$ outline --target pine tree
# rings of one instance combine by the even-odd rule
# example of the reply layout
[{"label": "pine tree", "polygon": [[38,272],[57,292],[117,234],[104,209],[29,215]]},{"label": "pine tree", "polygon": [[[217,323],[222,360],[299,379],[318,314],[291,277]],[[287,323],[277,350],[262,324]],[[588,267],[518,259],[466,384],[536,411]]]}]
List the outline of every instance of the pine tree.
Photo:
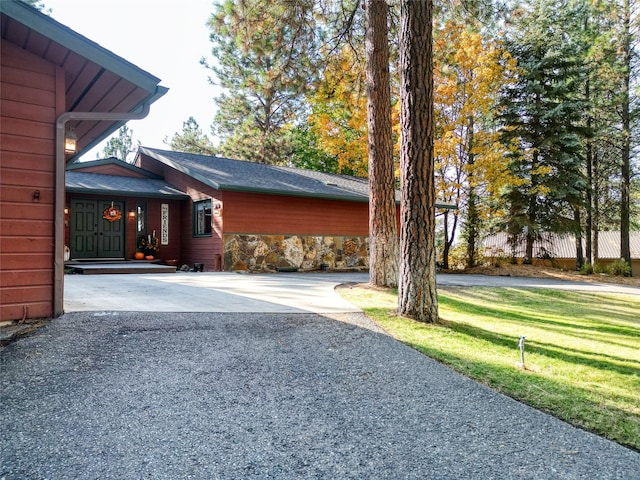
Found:
[{"label": "pine tree", "polygon": [[102,152],[104,158],[113,157],[125,162],[128,162],[128,157],[133,153],[137,151],[137,149],[140,145],[140,141],[134,142],[133,139],[133,131],[129,129],[125,124],[117,131],[116,136],[112,136],[107,142]]},{"label": "pine tree", "polygon": [[579,44],[570,36],[572,21],[576,18],[570,1],[537,0],[531,11],[524,15],[505,46],[518,63],[519,71],[516,84],[504,90],[501,101],[502,140],[509,150],[509,167],[513,176],[521,180],[505,192],[504,199],[508,208],[507,229],[514,243],[526,239],[525,264],[533,261],[533,244],[542,231],[579,233],[581,226],[574,221],[573,211],[580,207],[585,184],[581,169],[583,162],[581,141],[586,132],[581,124],[585,104],[579,94],[584,72],[583,56]]},{"label": "pine tree", "polygon": [[170,146],[171,150],[204,155],[216,155],[216,150],[207,135],[203,133],[197,122],[192,116],[187,121],[183,122],[183,130],[181,133],[175,132],[171,139],[165,138],[164,143]]},{"label": "pine tree", "polygon": [[388,27],[388,16],[389,10],[386,0],[366,0],[365,5],[367,16],[366,51],[367,66],[368,128],[369,212],[370,283],[377,286],[396,287],[398,280],[398,244],[394,174],[392,120],[390,89]]},{"label": "pine tree", "polygon": [[428,1],[401,0],[399,51],[400,55],[401,123],[401,219],[398,312],[419,321],[434,323],[438,321],[438,303],[436,286],[434,157],[433,152],[434,130],[433,99],[432,2]]},{"label": "pine tree", "polygon": [[283,163],[285,155],[292,148],[286,142],[287,136],[282,134],[283,128],[296,120],[303,109],[301,103],[308,84],[313,81],[314,69],[311,57],[314,52],[315,32],[312,0],[294,0],[286,2],[276,2],[265,0],[243,0],[239,2],[225,0],[217,5],[209,21],[211,32],[210,38],[213,44],[212,52],[216,62],[209,66],[215,74],[213,81],[223,87],[225,93],[216,99],[218,109],[212,128],[221,141],[220,149],[227,156],[266,163]]}]

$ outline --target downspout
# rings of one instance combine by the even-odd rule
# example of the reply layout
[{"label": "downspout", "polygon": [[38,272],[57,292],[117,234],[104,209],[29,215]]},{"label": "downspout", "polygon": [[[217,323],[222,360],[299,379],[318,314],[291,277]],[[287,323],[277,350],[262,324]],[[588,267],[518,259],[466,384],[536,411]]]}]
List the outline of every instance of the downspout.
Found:
[{"label": "downspout", "polygon": [[53,316],[58,318],[63,312],[64,278],[64,218],[66,162],[64,145],[66,122],[76,120],[124,121],[144,119],[150,111],[150,103],[156,99],[153,97],[142,105],[142,110],[136,113],[96,112],[65,112],[58,117],[56,123],[56,153],[54,213],[55,217],[54,234],[54,307]]}]

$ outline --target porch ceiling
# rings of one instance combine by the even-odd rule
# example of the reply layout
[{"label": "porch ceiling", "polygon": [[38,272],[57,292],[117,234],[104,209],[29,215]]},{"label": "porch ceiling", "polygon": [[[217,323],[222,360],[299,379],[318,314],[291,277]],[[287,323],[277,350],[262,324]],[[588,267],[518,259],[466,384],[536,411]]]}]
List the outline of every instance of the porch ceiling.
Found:
[{"label": "porch ceiling", "polygon": [[[65,73],[65,110],[76,112],[108,112],[127,113],[135,111],[144,103],[151,103],[169,91],[164,87],[159,86],[159,79],[90,40],[22,2],[2,0],[0,4],[0,21],[2,38],[62,68]],[[78,153],[71,160],[92,147],[123,125],[124,121],[93,121],[69,121],[66,126],[74,128],[78,138]]]}]

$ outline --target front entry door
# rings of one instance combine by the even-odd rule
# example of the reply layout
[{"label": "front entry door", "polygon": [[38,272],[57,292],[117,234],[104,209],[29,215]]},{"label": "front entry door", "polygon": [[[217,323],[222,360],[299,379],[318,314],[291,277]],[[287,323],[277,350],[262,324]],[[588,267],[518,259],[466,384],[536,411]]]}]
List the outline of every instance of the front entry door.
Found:
[{"label": "front entry door", "polygon": [[[94,200],[72,199],[71,204],[71,223],[70,227],[71,249],[71,258],[75,259],[98,258],[124,258],[124,228],[125,216],[113,222],[103,218],[103,212],[112,206],[112,201],[102,200]],[[124,203],[120,201],[113,201],[113,207],[124,213]]]}]

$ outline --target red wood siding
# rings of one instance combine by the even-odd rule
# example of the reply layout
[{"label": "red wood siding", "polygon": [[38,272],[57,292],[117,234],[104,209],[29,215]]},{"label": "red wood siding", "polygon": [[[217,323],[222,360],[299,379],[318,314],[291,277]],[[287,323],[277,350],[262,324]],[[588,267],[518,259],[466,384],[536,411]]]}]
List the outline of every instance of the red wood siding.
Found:
[{"label": "red wood siding", "polygon": [[193,202],[212,198],[212,204],[221,203],[222,196],[221,192],[194,179],[180,172],[144,155],[140,155],[138,166],[144,169],[164,177],[166,182],[185,192],[191,197],[191,201],[183,201],[181,208],[181,243],[182,247],[181,256],[181,262],[191,265],[195,263],[203,263],[207,271],[215,270],[222,258],[223,246],[222,238],[223,232],[222,216],[213,211],[212,230],[214,234],[210,237],[193,237]]},{"label": "red wood siding", "polygon": [[[55,164],[55,119],[65,91],[60,88],[60,75],[55,66],[6,41],[2,41],[0,59],[0,94],[2,105],[0,112],[0,287],[0,320],[10,320],[51,316],[53,312],[54,213]],[[39,200],[34,194],[39,191]]]},{"label": "red wood siding", "polygon": [[224,191],[223,198],[224,233],[248,233],[294,235],[353,236],[368,236],[368,203],[311,198],[270,195]]}]

